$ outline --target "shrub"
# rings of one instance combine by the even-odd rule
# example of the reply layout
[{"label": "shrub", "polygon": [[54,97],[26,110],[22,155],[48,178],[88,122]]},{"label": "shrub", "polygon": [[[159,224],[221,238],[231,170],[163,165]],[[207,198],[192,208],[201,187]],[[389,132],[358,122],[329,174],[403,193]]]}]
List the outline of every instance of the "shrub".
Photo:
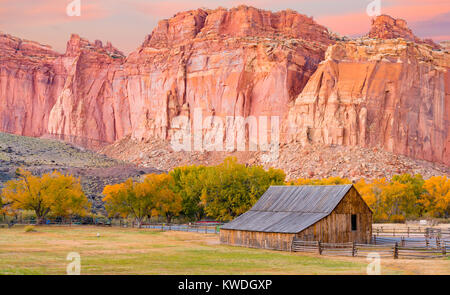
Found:
[{"label": "shrub", "polygon": [[390,221],[393,223],[405,223],[405,217],[402,215],[393,215],[390,217]]},{"label": "shrub", "polygon": [[33,225],[29,225],[25,227],[24,230],[26,232],[36,232],[35,227]]}]

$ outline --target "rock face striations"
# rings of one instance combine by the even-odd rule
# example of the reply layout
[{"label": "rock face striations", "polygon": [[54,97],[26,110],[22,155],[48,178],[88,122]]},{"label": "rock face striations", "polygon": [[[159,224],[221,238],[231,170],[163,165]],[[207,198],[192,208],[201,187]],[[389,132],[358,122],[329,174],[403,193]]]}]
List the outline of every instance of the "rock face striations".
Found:
[{"label": "rock face striations", "polygon": [[[369,147],[378,145],[392,152],[450,165],[449,122],[449,56],[438,45],[416,38],[403,21],[381,16],[374,21],[372,29],[366,38],[345,42],[337,42],[327,29],[305,16],[290,10],[275,13],[245,6],[231,9],[195,10],[176,14],[173,18],[161,21],[140,47],[126,57],[109,43],[104,46],[99,40],[92,43],[75,35],[70,38],[65,54],[58,54],[46,46],[0,34],[0,131],[32,136],[51,136],[91,147],[115,142],[126,137],[135,140],[170,139],[176,129],[171,126],[172,119],[180,114],[192,118],[196,109],[200,109],[204,118],[208,116],[281,116],[282,120],[282,142],[312,142]],[[226,124],[225,133],[231,132]]]},{"label": "rock face striations", "polygon": [[326,57],[295,102],[289,113],[285,128],[287,141],[314,142],[330,144],[371,147],[381,147],[394,153],[425,160],[450,164],[450,94],[449,55],[439,51],[434,51],[428,46],[414,43],[400,39],[364,39],[357,41],[341,42],[329,47]]},{"label": "rock face striations", "polygon": [[[217,116],[282,115],[288,110],[288,104],[299,94],[323,58],[327,47],[332,41],[325,27],[318,25],[310,18],[293,11],[271,12],[245,6],[241,6],[233,9],[197,10],[180,13],[168,20],[162,20],[140,47],[126,58],[109,44],[104,48],[99,40],[92,44],[74,34],[68,43],[66,53],[62,55],[44,52],[47,56],[36,58],[34,53],[11,50],[14,60],[12,67],[22,68],[27,59],[33,59],[34,68],[23,69],[22,85],[11,87],[9,80],[1,83],[4,90],[0,98],[18,104],[9,106],[1,114],[1,130],[23,135],[39,136],[48,134],[67,140],[89,145],[99,142],[111,143],[129,134],[135,139],[170,138],[170,120],[177,115],[191,116],[195,108],[201,108],[204,116],[212,115]],[[2,56],[0,63],[1,70],[16,84],[19,75]],[[46,80],[36,89],[35,79]],[[45,79],[35,77],[30,75],[45,75]],[[10,113],[10,109],[15,110],[16,114]],[[5,44],[14,48],[18,46]]]}]

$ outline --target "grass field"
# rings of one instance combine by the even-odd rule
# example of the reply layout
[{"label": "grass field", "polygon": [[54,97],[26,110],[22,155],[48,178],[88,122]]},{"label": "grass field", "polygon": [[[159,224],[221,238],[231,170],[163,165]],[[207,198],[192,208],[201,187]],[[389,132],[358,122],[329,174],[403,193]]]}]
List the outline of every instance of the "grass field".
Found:
[{"label": "grass field", "polygon": [[[0,228],[0,274],[65,274],[67,265],[66,257],[69,252],[78,252],[81,256],[81,274],[234,274],[366,274],[367,261],[363,258],[341,258],[309,254],[293,253],[225,246],[219,244],[217,235],[210,235],[180,232],[164,232],[148,230],[84,227],[38,227],[36,232],[25,233],[23,226],[10,229]],[[382,274],[450,274],[450,260],[440,260],[424,261],[387,259],[382,261]]]}]

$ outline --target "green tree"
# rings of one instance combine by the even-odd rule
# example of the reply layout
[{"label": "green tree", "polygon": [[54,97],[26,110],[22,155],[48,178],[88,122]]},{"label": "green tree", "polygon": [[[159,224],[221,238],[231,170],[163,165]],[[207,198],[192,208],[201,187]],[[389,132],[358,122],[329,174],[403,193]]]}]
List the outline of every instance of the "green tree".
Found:
[{"label": "green tree", "polygon": [[415,218],[420,216],[423,214],[424,210],[423,206],[421,206],[419,201],[424,193],[425,192],[424,187],[425,182],[421,174],[417,174],[413,176],[409,174],[394,175],[391,180],[391,185],[398,186],[403,183],[404,193],[402,198],[400,201],[400,205],[401,214],[406,218]]},{"label": "green tree", "polygon": [[191,220],[200,220],[205,216],[204,206],[201,200],[202,195],[205,188],[205,179],[207,171],[207,168],[203,166],[189,166],[185,167],[180,167],[176,168],[169,173],[173,179],[173,191],[181,196],[182,200],[182,214]]},{"label": "green tree", "polygon": [[225,221],[231,220],[235,217],[244,213],[250,209],[267,189],[271,185],[283,185],[285,180],[285,175],[283,171],[274,169],[266,171],[260,166],[252,167],[246,167],[245,165],[239,164],[235,158],[226,158],[222,164],[213,167],[209,167],[205,179],[205,189],[202,195],[202,200],[205,206],[205,210],[208,216]]}]

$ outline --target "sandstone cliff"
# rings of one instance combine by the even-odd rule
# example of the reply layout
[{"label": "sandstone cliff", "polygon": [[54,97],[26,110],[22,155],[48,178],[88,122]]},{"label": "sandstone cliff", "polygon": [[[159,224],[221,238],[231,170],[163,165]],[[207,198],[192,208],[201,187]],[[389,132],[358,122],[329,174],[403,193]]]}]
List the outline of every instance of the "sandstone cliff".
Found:
[{"label": "sandstone cliff", "polygon": [[448,54],[440,51],[433,51],[428,45],[422,45],[401,39],[363,39],[355,41],[338,43],[329,47],[326,57],[295,102],[289,113],[285,128],[287,141],[314,142],[329,144],[346,145],[368,147],[379,146],[386,150],[411,157],[450,164],[450,121],[448,116],[450,109],[450,59]]},{"label": "sandstone cliff", "polygon": [[99,40],[92,43],[75,35],[70,38],[65,54],[58,54],[46,46],[7,35],[0,35],[0,131],[23,135],[55,137],[93,148],[128,138],[140,141],[158,139],[169,140],[175,130],[170,123],[175,116],[185,115],[191,118],[195,109],[200,108],[204,116],[280,116],[283,120],[283,142],[299,141],[304,144],[312,142],[369,147],[380,145],[384,149],[412,157],[449,164],[449,122],[447,116],[449,109],[449,56],[436,44],[417,38],[407,27],[406,22],[385,16],[376,19],[366,39],[336,43],[326,28],[316,23],[310,18],[293,11],[271,12],[245,6],[231,9],[197,10],[179,13],[170,19],[161,21],[140,47],[126,57],[109,43],[104,46]]},{"label": "sandstone cliff", "polygon": [[65,73],[62,68],[59,54],[53,51],[49,47],[33,42],[24,40],[5,34],[0,34],[0,131],[30,136],[39,136],[46,132],[49,118],[48,115],[64,85]]}]

